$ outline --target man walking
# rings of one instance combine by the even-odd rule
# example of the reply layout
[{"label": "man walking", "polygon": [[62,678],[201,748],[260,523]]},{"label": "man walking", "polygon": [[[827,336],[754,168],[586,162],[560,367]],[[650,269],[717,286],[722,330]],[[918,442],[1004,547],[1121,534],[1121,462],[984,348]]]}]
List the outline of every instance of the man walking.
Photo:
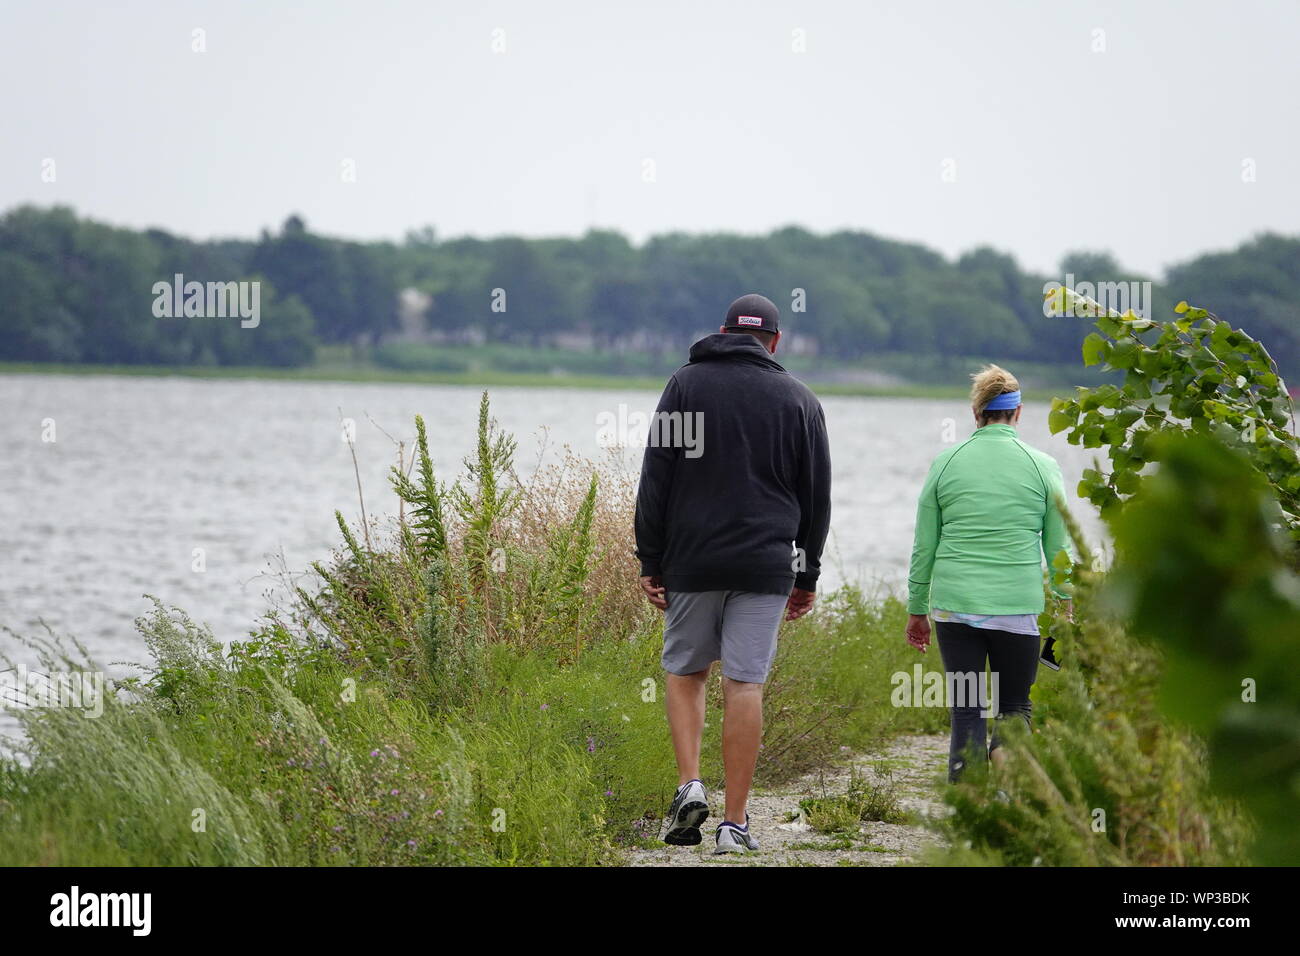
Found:
[{"label": "man walking", "polygon": [[[662,395],[645,453],[638,492],[635,525],[642,588],[651,604],[665,612],[663,662],[666,673],[667,712],[679,773],[679,787],[669,811],[665,842],[675,845],[698,845],[709,802],[698,773],[708,677],[713,662],[721,659],[724,684],[723,754],[726,779],[725,817],[716,830],[716,853],[742,853],[759,848],[749,829],[746,806],[762,734],[762,691],[774,656],[781,617],[792,621],[811,610],[830,513],[830,463],[824,413],[816,397],[773,358],[781,338],[778,307],[762,295],[748,294],[732,302],[720,331],[693,344],[689,362],[674,373]],[[690,448],[678,439],[695,427]]]}]

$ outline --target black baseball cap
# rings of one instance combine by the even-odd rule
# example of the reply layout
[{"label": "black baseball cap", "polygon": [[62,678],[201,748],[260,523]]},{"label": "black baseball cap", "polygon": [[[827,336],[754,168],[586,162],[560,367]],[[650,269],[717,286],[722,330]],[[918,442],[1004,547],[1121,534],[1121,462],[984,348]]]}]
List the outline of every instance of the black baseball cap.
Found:
[{"label": "black baseball cap", "polygon": [[762,295],[750,293],[740,297],[733,302],[728,309],[724,325],[726,329],[753,330],[775,333],[779,331],[779,310],[772,301]]}]

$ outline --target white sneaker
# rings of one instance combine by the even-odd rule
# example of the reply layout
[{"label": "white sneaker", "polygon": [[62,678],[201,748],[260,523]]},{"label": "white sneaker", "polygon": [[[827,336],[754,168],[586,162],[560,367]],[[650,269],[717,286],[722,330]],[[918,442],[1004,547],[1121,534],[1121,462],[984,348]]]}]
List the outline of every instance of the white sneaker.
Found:
[{"label": "white sneaker", "polygon": [[746,813],[746,822],[743,827],[726,820],[720,823],[715,833],[716,846],[713,855],[730,854],[734,853],[741,854],[759,850],[758,842],[749,831],[749,817]]},{"label": "white sneaker", "polygon": [[707,818],[709,813],[706,792],[700,780],[691,780],[679,787],[667,815],[667,830],[663,838],[666,844],[681,846],[694,846],[702,842],[700,827]]}]

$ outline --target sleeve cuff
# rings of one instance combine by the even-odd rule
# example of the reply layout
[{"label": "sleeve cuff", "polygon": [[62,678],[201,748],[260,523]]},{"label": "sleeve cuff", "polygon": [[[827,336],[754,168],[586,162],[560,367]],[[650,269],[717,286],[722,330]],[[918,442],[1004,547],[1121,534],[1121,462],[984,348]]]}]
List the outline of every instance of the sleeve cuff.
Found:
[{"label": "sleeve cuff", "polygon": [[657,560],[646,558],[640,558],[640,564],[641,568],[640,573],[641,576],[658,577],[662,576],[662,570],[660,562]]},{"label": "sleeve cuff", "polygon": [[812,592],[816,592],[816,585],[819,575],[818,573],[805,571],[796,574],[794,583],[794,587],[805,591]]},{"label": "sleeve cuff", "polygon": [[908,615],[928,615],[930,611],[930,586],[928,582],[924,585],[910,585],[907,606]]}]

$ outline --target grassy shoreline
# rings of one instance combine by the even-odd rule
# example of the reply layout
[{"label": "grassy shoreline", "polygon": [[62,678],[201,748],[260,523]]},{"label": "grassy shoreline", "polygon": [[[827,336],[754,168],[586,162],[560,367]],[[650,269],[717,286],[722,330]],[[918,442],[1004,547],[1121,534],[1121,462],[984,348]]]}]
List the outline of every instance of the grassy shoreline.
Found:
[{"label": "grassy shoreline", "polygon": [[[658,844],[658,832],[677,777],[663,710],[660,619],[639,593],[632,547],[633,483],[625,473],[572,457],[522,483],[513,469],[514,439],[492,423],[486,392],[480,402],[477,454],[452,481],[435,475],[422,418],[410,477],[397,472],[392,489],[405,507],[397,521],[351,526],[335,512],[343,545],[296,588],[296,599],[257,622],[248,640],[222,646],[208,629],[160,602],[136,623],[153,661],[133,677],[111,681],[95,720],[74,705],[23,708],[19,754],[0,757],[0,865],[616,865]],[[1065,666],[1034,685],[1035,732],[1007,723],[1008,761],[996,774],[976,760],[959,786],[935,789],[951,812],[917,820],[944,837],[919,863],[967,865],[1219,865],[1245,863],[1250,821],[1210,789],[1203,741],[1164,719],[1156,704],[1161,655],[1132,637],[1095,596],[1101,579],[1077,530],[1075,620],[1050,612],[1041,618]],[[765,697],[765,727],[755,783],[771,788],[817,773],[838,781],[801,809],[825,842],[860,844],[865,821],[897,818],[897,798],[888,779],[867,785],[842,769],[854,754],[875,753],[901,735],[941,735],[949,722],[938,655],[923,660],[902,640],[908,610],[900,601],[847,586],[822,596],[812,615],[785,625]],[[53,638],[25,641],[46,675],[102,672],[85,654]],[[700,776],[713,791],[722,784],[720,680],[714,673]],[[780,826],[789,808],[768,805],[759,830]],[[1110,823],[1095,829],[1098,809]]]},{"label": "grassy shoreline", "polygon": [[[622,473],[573,458],[523,483],[513,471],[514,440],[491,423],[486,393],[480,404],[477,456],[451,484],[434,474],[423,422],[417,418],[416,460],[410,477],[395,476],[392,490],[406,506],[405,519],[353,527],[336,512],[343,546],[297,589],[296,600],[258,621],[248,640],[222,646],[207,628],[161,602],[136,622],[152,661],[133,677],[109,681],[95,720],[73,705],[24,709],[17,758],[0,757],[0,865],[609,865],[623,863],[633,847],[656,847],[661,815],[672,799],[677,774],[665,719],[659,614],[640,595],[631,548],[632,486]],[[897,708],[890,703],[889,676],[911,664],[912,652],[901,641],[904,605],[846,588],[824,597],[816,613],[786,626],[767,692],[767,720],[756,780],[767,787],[824,770],[899,733],[936,733],[946,718],[937,708]],[[102,673],[95,661],[56,638],[25,640],[43,674]],[[701,776],[714,790],[721,784],[721,680],[715,673]]]},{"label": "grassy shoreline", "polygon": [[[9,375],[167,377],[221,380],[254,380],[456,386],[470,388],[557,388],[599,390],[640,390],[660,392],[668,376],[561,374],[484,370],[468,372],[408,371],[365,365],[324,364],[302,368],[282,368],[251,366],[175,366],[0,362],[0,377]],[[810,380],[795,372],[819,396],[939,399],[965,399],[969,390],[963,385],[914,384],[878,385]],[[1045,402],[1056,396],[1073,393],[1073,386],[1064,385],[1023,389],[1026,399]]]}]

